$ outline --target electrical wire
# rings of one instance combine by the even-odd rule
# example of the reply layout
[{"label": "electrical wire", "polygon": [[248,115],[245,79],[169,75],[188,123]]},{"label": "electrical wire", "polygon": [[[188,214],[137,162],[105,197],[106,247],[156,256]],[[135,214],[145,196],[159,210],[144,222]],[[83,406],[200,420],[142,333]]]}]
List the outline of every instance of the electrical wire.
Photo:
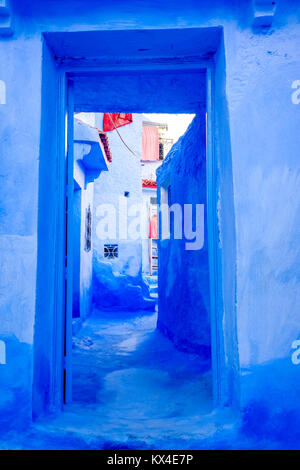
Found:
[{"label": "electrical wire", "polygon": [[114,123],[110,113],[107,113],[110,119],[113,126],[117,132],[118,135],[122,142],[131,153],[136,157],[140,159],[140,155],[139,157],[126,143],[123,139]]}]

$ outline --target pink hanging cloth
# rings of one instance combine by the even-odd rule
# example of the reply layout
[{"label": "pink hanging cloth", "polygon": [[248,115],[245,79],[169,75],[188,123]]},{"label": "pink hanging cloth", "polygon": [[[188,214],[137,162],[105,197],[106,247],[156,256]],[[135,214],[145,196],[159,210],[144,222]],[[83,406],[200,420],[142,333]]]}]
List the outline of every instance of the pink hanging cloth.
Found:
[{"label": "pink hanging cloth", "polygon": [[154,161],[159,160],[159,139],[158,128],[155,126],[151,126],[143,125],[142,142],[142,161]]},{"label": "pink hanging cloth", "polygon": [[157,239],[157,214],[153,214],[150,220],[150,227],[149,234],[149,238],[153,239]]}]

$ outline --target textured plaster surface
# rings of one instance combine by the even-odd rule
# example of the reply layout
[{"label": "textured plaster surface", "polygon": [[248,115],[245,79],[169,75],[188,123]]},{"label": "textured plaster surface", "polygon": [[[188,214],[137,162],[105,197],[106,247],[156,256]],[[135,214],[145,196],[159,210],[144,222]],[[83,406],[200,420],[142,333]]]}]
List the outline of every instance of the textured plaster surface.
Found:
[{"label": "textured plaster surface", "polygon": [[[200,225],[204,231],[204,245],[196,250],[187,250],[187,242],[196,244],[196,240],[188,240],[184,235],[182,240],[175,240],[172,232],[171,237],[159,242],[159,279],[158,328],[170,337],[179,348],[196,351],[202,356],[204,368],[209,367],[211,355],[210,304],[209,272],[208,261],[208,246],[206,220],[197,220],[198,229]],[[186,133],[172,148],[161,167],[157,170],[158,194],[163,189],[170,188],[170,196],[169,207],[173,204],[179,204],[183,210],[185,204],[206,204],[206,178],[205,123],[204,112],[196,116]],[[192,225],[194,231],[196,226],[196,211],[194,206]]]}]

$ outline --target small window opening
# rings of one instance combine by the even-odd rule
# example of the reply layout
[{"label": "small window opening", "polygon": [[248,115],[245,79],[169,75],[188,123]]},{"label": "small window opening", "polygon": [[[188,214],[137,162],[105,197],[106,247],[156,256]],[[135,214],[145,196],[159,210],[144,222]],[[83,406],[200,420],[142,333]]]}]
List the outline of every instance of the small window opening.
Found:
[{"label": "small window opening", "polygon": [[159,159],[162,160],[164,159],[164,144],[161,142],[159,142]]},{"label": "small window opening", "polygon": [[118,245],[116,244],[108,244],[104,245],[104,258],[111,259],[112,259],[118,258]]},{"label": "small window opening", "polygon": [[86,210],[86,222],[85,241],[85,251],[89,252],[91,249],[91,217],[92,219],[90,204]]}]

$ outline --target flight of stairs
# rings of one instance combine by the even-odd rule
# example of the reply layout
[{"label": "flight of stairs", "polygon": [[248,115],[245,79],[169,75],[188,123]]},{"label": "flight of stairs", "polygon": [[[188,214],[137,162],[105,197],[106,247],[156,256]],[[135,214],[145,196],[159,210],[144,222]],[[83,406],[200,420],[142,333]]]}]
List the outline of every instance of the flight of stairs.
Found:
[{"label": "flight of stairs", "polygon": [[144,279],[147,284],[149,288],[150,297],[157,300],[158,298],[158,279],[156,275],[151,275],[153,276],[145,276]]}]

